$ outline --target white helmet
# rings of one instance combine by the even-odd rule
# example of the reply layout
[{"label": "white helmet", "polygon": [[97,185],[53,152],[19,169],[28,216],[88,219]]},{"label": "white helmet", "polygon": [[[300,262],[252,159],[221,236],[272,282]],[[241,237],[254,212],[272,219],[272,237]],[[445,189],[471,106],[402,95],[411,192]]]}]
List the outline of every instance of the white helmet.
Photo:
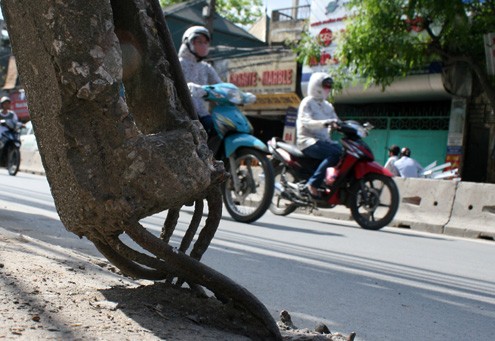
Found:
[{"label": "white helmet", "polygon": [[321,72],[314,72],[311,76],[308,83],[308,95],[312,96],[318,99],[325,99],[328,95],[328,91],[325,91],[325,89],[330,89],[333,84],[333,79],[327,73]]},{"label": "white helmet", "polygon": [[211,41],[211,37],[209,32],[208,29],[202,26],[192,26],[185,31],[182,38],[182,43],[186,43],[190,42],[195,38],[201,35],[205,36],[209,41]]},{"label": "white helmet", "polygon": [[4,104],[2,103],[9,101],[7,102],[11,102],[11,99],[7,96],[3,96],[0,100],[0,104]]}]

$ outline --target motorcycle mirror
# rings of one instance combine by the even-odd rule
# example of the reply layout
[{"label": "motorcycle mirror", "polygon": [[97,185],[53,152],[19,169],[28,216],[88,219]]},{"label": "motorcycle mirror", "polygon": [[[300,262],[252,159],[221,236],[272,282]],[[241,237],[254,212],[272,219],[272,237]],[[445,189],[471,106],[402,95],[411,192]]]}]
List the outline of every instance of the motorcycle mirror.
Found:
[{"label": "motorcycle mirror", "polygon": [[250,104],[256,102],[256,95],[255,95],[251,93],[247,92],[245,93],[244,94],[244,103],[246,104]]},{"label": "motorcycle mirror", "polygon": [[368,131],[373,129],[374,127],[371,123],[367,122],[363,124],[363,126],[367,131],[368,129]]}]

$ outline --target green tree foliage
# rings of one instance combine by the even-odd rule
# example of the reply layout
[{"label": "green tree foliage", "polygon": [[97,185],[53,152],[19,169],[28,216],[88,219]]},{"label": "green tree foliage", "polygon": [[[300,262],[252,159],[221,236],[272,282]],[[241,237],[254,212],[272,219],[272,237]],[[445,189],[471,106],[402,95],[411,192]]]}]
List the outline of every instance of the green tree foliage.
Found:
[{"label": "green tree foliage", "polygon": [[316,37],[311,36],[309,32],[303,31],[301,34],[301,39],[295,42],[287,41],[286,43],[297,55],[297,61],[304,65],[310,65],[313,60],[319,61],[321,56],[321,48],[322,44],[318,36]]},{"label": "green tree foliage", "polygon": [[[336,57],[339,61],[339,69],[332,68],[330,72],[339,75],[338,79],[365,79],[367,85],[374,84],[386,87],[395,79],[408,75],[426,67],[433,61],[440,61],[444,67],[464,62],[472,72],[495,109],[495,89],[493,79],[487,75],[483,38],[483,34],[495,31],[495,0],[351,0],[348,4],[351,13],[345,31],[339,35]],[[321,48],[317,39],[305,36],[295,49],[300,60],[306,63],[313,58],[318,58]]]},{"label": "green tree foliage", "polygon": [[483,34],[495,31],[495,0],[351,0],[349,6],[354,11],[344,33],[341,37],[337,57],[340,61],[340,67],[352,75],[366,78],[368,84],[388,85],[395,79],[425,67],[433,60],[441,61],[444,66],[451,66],[457,63],[465,63],[473,73],[495,108],[495,89],[487,74],[483,42]]},{"label": "green tree foliage", "polygon": [[[247,26],[251,25],[261,18],[262,14],[262,0],[216,0],[216,11],[224,18],[236,24],[243,26]],[[161,7],[165,7],[174,4],[184,2],[180,0],[160,0]]]}]

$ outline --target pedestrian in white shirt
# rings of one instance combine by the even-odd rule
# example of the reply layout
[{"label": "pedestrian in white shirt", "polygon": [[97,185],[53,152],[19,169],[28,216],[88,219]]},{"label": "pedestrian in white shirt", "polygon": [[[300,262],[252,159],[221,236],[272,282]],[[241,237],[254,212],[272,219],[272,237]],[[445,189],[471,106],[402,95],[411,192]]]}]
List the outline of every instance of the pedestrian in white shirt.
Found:
[{"label": "pedestrian in white shirt", "polygon": [[416,178],[421,177],[424,170],[423,168],[417,161],[410,157],[411,153],[410,148],[404,147],[401,151],[401,156],[399,160],[395,161],[394,165],[398,170],[401,177],[408,178],[406,177]]},{"label": "pedestrian in white shirt", "polygon": [[395,166],[395,162],[399,159],[400,150],[399,146],[395,145],[391,145],[389,149],[389,157],[384,166],[384,168],[385,168],[391,172],[394,176],[400,176],[399,172]]}]

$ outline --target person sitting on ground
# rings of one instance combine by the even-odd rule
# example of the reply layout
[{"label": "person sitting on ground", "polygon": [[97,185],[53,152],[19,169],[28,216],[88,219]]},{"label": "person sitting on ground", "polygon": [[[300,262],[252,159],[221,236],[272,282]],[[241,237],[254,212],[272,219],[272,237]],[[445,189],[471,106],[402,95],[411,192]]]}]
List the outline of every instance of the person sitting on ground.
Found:
[{"label": "person sitting on ground", "polygon": [[389,149],[389,157],[384,166],[384,168],[385,168],[391,172],[394,176],[400,176],[400,174],[394,164],[399,158],[400,150],[399,146],[395,145],[391,145]]},{"label": "person sitting on ground", "polygon": [[395,161],[394,165],[399,172],[400,176],[405,178],[407,177],[416,178],[421,177],[424,170],[422,166],[414,159],[410,157],[412,153],[408,147],[404,147],[401,151],[401,156],[399,160]]},{"label": "person sitting on ground", "polygon": [[178,55],[184,76],[192,95],[192,102],[200,121],[210,138],[216,136],[214,128],[213,120],[209,111],[208,103],[202,98],[206,93],[200,86],[221,83],[221,79],[215,69],[208,63],[203,60],[208,56],[211,38],[209,30],[202,26],[192,26],[185,31],[182,38],[182,44],[179,50]]},{"label": "person sitting on ground", "polygon": [[328,127],[337,123],[339,119],[332,105],[326,100],[332,88],[333,80],[327,73],[320,72],[316,72],[311,75],[308,85],[308,96],[303,99],[299,107],[296,123],[296,145],[302,151],[305,156],[320,160],[322,161],[314,173],[307,182],[306,188],[313,197],[320,197],[318,190],[323,181],[328,167],[333,167],[339,162],[342,152],[341,146],[330,138]]}]

